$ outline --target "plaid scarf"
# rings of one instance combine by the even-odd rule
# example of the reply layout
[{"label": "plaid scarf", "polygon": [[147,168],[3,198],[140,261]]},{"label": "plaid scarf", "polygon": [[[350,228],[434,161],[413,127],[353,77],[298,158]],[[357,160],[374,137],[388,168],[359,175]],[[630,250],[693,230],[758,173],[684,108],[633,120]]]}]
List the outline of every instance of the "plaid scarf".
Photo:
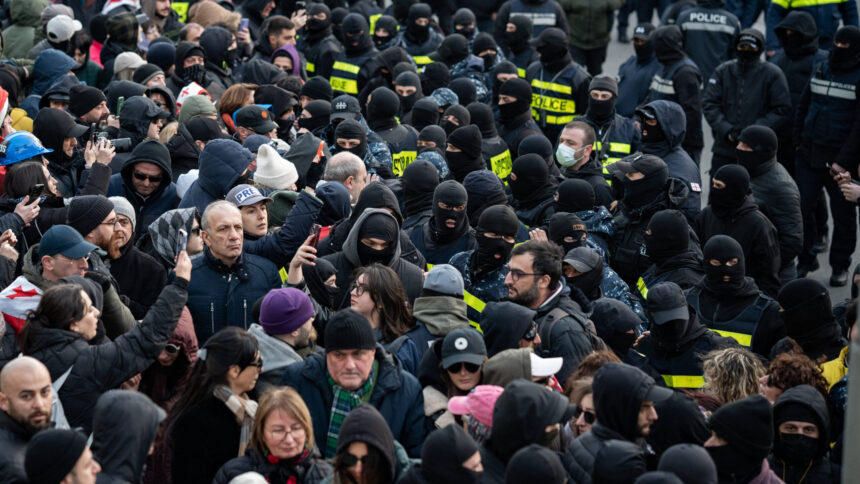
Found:
[{"label": "plaid scarf", "polygon": [[197,211],[195,208],[186,208],[184,209],[176,209],[165,212],[149,225],[148,231],[154,250],[162,260],[171,268],[175,266],[174,260],[178,254],[179,244],[179,229],[183,229],[190,234]]},{"label": "plaid scarf", "polygon": [[237,423],[241,425],[239,448],[238,456],[243,456],[249,440],[257,408],[257,402],[249,399],[247,400],[240,399],[227,385],[219,385],[213,389],[213,395],[219,400],[223,402],[236,418]]},{"label": "plaid scarf", "polygon": [[344,420],[350,411],[361,403],[366,403],[369,401],[378,376],[378,361],[374,361],[370,376],[367,380],[360,388],[355,391],[350,391],[343,388],[335,383],[331,376],[327,374],[328,382],[333,390],[333,399],[327,436],[325,454],[326,458],[334,457],[336,450],[340,429]]}]

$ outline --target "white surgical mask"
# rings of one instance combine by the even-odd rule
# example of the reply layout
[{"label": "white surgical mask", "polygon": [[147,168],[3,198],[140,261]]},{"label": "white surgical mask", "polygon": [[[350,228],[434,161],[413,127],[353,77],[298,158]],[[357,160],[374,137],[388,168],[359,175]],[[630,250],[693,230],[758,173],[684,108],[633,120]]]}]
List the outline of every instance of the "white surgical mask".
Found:
[{"label": "white surgical mask", "polygon": [[581,161],[584,155],[584,148],[583,150],[583,154],[578,157],[576,155],[578,150],[574,149],[563,143],[559,143],[556,153],[556,158],[561,166],[567,168],[575,165]]}]

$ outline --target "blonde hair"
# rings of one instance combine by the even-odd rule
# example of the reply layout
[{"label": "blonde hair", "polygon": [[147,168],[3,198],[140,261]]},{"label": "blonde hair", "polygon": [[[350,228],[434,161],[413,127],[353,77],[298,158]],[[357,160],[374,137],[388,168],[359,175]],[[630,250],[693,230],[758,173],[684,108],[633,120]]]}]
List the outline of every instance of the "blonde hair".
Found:
[{"label": "blonde hair", "polygon": [[266,420],[275,410],[282,410],[289,416],[297,421],[303,427],[305,435],[305,448],[314,449],[314,433],[310,413],[305,403],[299,394],[292,387],[283,387],[265,393],[260,400],[257,409],[251,435],[251,447],[258,452],[265,455],[267,451],[264,438],[264,429]]},{"label": "blonde hair", "polygon": [[759,380],[767,372],[757,356],[747,349],[740,347],[731,347],[710,352],[704,357],[703,370],[705,383],[704,390],[721,401],[724,405],[759,393]]}]

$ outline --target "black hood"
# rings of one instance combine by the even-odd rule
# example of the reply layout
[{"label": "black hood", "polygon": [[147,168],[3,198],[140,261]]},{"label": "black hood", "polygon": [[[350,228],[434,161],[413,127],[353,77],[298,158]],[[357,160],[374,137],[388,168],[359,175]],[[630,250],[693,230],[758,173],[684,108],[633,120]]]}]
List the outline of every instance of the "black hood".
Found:
[{"label": "black hood", "polygon": [[213,66],[222,70],[227,59],[227,51],[232,42],[232,34],[226,29],[222,27],[213,26],[206,28],[200,39],[200,46],[203,47],[205,54],[205,61],[208,66]]},{"label": "black hood", "polygon": [[[567,407],[566,398],[557,393],[548,391],[545,387],[520,379],[508,384],[496,402],[493,414],[493,431],[486,443],[496,456],[506,463],[517,450],[530,444],[543,444],[546,426],[558,423]],[[559,412],[559,407],[564,409]]]},{"label": "black hood", "polygon": [[672,445],[684,443],[702,445],[711,435],[704,416],[695,400],[681,392],[676,392],[668,399],[655,404],[655,409],[658,415],[658,420],[653,423],[646,440],[659,456]]},{"label": "black hood", "polygon": [[504,350],[517,348],[520,341],[524,336],[535,316],[536,312],[521,305],[506,301],[500,302],[489,302],[482,313],[481,328],[483,332],[487,350],[487,356],[491,358],[496,354]]},{"label": "black hood", "polygon": [[659,62],[665,65],[670,64],[685,57],[683,46],[683,36],[678,26],[674,25],[668,25],[656,29],[651,35],[651,42],[653,45],[655,54]]},{"label": "black hood", "polygon": [[143,96],[147,88],[132,81],[112,81],[105,90],[107,101],[107,105],[110,112],[115,115],[117,114],[118,102],[119,98],[123,97],[126,101],[135,96]]},{"label": "black hood", "polygon": [[681,106],[674,102],[663,100],[659,100],[649,103],[644,107],[653,112],[665,136],[661,141],[647,143],[643,141],[643,152],[663,158],[676,148],[680,147],[685,138],[686,132],[686,116]]},{"label": "black hood", "polygon": [[[774,31],[780,42],[785,50],[787,56],[791,58],[801,56],[806,56],[814,54],[819,49],[818,32],[814,18],[807,12],[799,10],[791,10],[786,17],[775,26]],[[786,34],[786,30],[791,30],[801,37],[799,40],[789,40]]]},{"label": "black hood", "polygon": [[166,413],[142,393],[123,390],[112,390],[102,395],[99,399],[94,412],[92,449],[95,458],[102,466],[102,473],[130,482],[138,482],[144,471],[150,447],[155,439],[159,425],[165,419]]},{"label": "black hood", "polygon": [[618,363],[607,363],[596,373],[593,385],[594,392],[593,397],[598,424],[618,434],[626,440],[634,441],[639,438],[637,423],[641,406],[655,383],[654,379],[639,369],[629,365]]},{"label": "black hood", "polygon": [[205,52],[200,45],[185,41],[182,41],[177,45],[175,53],[175,64],[174,74],[181,79],[183,76],[185,71],[184,64],[185,59],[193,55],[198,55],[205,58]]},{"label": "black hood", "polygon": [[779,396],[774,405],[774,443],[780,439],[778,425],[784,421],[793,419],[783,416],[789,412],[785,412],[786,408],[796,405],[802,406],[817,417],[817,424],[819,431],[819,448],[817,457],[822,457],[829,451],[830,433],[830,420],[826,401],[819,391],[809,385],[798,385],[787,390]]}]

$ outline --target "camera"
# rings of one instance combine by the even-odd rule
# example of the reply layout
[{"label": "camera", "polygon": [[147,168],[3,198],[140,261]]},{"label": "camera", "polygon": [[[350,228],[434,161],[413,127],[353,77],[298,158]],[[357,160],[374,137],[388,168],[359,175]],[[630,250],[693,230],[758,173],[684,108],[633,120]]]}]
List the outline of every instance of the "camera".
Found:
[{"label": "camera", "polygon": [[130,138],[125,138],[109,139],[107,131],[101,131],[96,134],[96,138],[97,142],[102,140],[106,140],[114,147],[116,152],[130,152],[132,149],[132,142]]}]

